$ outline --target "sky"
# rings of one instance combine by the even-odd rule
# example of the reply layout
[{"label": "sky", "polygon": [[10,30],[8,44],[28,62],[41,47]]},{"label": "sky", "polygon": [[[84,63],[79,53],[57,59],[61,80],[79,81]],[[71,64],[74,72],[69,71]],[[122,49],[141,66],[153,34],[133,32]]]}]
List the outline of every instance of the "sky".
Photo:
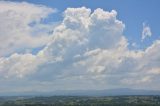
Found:
[{"label": "sky", "polygon": [[148,1],[150,0],[124,0],[120,2],[116,0],[56,0],[0,0],[0,43],[1,41],[0,50],[0,93],[11,92],[25,92],[34,91],[47,92],[57,90],[100,90],[104,89],[127,88],[137,89],[160,90],[159,80],[160,81],[160,33],[159,27],[160,27],[159,21],[160,17],[158,13],[160,1],[156,0]]}]

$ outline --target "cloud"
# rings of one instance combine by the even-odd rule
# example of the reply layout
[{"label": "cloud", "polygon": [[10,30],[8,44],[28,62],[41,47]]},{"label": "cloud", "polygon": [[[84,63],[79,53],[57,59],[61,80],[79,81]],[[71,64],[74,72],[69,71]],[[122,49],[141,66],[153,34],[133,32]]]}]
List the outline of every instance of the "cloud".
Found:
[{"label": "cloud", "polygon": [[[151,46],[144,50],[132,50],[127,48],[129,43],[127,39],[123,34],[125,26],[123,22],[117,19],[117,12],[113,10],[109,12],[99,8],[92,12],[90,8],[80,7],[82,8],[67,8],[63,14],[64,18],[59,25],[53,28],[53,34],[49,38],[49,40],[42,50],[41,50],[36,54],[27,53],[25,54],[13,54],[8,57],[0,57],[0,70],[1,76],[0,81],[6,87],[10,90],[8,86],[10,86],[9,80],[17,84],[13,85],[12,90],[16,90],[17,87],[19,91],[30,90],[34,91],[38,88],[43,91],[44,89],[48,91],[52,90],[63,89],[99,89],[127,87],[135,88],[158,89],[160,88],[157,84],[159,80],[160,58],[159,52],[160,48],[160,41],[158,40],[154,42]],[[21,83],[25,83],[26,83],[22,86]]]},{"label": "cloud", "polygon": [[[49,26],[42,23],[41,24],[41,20],[46,18],[49,14],[56,12],[56,9],[54,9],[41,5],[37,5],[31,4],[24,2],[18,3],[18,2],[0,1],[0,9],[1,7],[0,14],[0,43],[1,41],[0,50],[0,56],[7,56],[14,52],[21,51],[26,49],[30,49],[40,47],[45,45],[49,40],[50,39],[49,36],[48,32],[50,31]],[[41,26],[45,30],[41,30],[42,28],[36,26]]]},{"label": "cloud", "polygon": [[151,29],[150,28],[147,24],[146,26],[146,23],[143,23],[142,38],[141,40],[143,41],[146,37],[151,37],[152,35]]}]

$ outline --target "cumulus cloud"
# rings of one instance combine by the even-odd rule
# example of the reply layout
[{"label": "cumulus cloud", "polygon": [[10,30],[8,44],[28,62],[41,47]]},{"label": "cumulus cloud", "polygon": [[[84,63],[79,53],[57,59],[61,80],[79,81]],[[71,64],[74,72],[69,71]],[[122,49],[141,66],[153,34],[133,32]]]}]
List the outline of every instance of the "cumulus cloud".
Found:
[{"label": "cumulus cloud", "polygon": [[[25,88],[29,90],[38,88],[42,90],[50,90],[63,89],[65,86],[65,89],[90,89],[91,87],[94,89],[102,89],[120,87],[145,88],[149,85],[153,85],[157,83],[159,79],[160,71],[159,73],[160,65],[160,57],[159,52],[160,48],[160,41],[158,40],[154,42],[151,46],[144,50],[132,50],[128,49],[128,43],[127,38],[123,35],[123,31],[125,27],[124,23],[116,18],[117,13],[114,9],[110,12],[99,8],[92,12],[89,8],[82,7],[80,8],[67,8],[63,14],[64,18],[58,26],[53,29],[53,33],[50,38],[46,46],[35,55],[30,53],[26,54],[13,54],[8,57],[0,57],[0,75],[5,77],[1,77],[0,82],[6,82],[6,86],[9,86],[8,80],[13,78],[16,83],[26,82]],[[17,84],[18,90],[23,90],[24,89],[21,84]],[[159,89],[160,87],[157,85],[150,89]],[[21,78],[20,82],[17,80]]]},{"label": "cumulus cloud", "polygon": [[[41,24],[41,20],[45,18],[51,13],[56,12],[56,9],[53,9],[45,6],[39,5],[30,4],[25,2],[20,3],[16,2],[17,3],[6,1],[0,1],[0,25],[0,43],[1,41],[0,50],[0,56],[5,56],[18,51],[19,50],[20,52],[23,48],[24,50],[27,49],[34,48],[44,46],[49,40],[50,39],[47,32],[50,30],[48,26],[50,25]],[[42,29],[42,26],[44,30],[40,30]]]},{"label": "cumulus cloud", "polygon": [[150,28],[147,24],[146,26],[146,23],[143,23],[142,38],[141,40],[143,41],[146,37],[151,37],[152,35],[151,29]]}]

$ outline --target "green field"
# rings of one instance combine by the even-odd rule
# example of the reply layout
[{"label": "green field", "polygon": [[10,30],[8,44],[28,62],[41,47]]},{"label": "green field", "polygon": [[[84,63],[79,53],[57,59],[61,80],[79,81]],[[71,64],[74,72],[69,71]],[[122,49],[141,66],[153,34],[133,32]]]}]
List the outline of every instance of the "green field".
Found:
[{"label": "green field", "polygon": [[16,97],[1,97],[0,100],[0,106],[160,106],[160,96],[116,96],[98,97],[90,97],[84,96],[86,97],[80,96],[61,96],[43,97],[18,97],[14,96]]}]

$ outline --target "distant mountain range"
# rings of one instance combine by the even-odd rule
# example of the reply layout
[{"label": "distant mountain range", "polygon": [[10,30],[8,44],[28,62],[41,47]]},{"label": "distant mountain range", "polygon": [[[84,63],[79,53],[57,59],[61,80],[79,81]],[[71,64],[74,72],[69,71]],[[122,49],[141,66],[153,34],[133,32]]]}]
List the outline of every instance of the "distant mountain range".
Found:
[{"label": "distant mountain range", "polygon": [[26,92],[18,93],[20,92],[16,93],[15,92],[13,93],[14,92],[6,93],[0,93],[0,96],[115,96],[130,95],[160,95],[160,91],[156,90],[147,90],[135,89],[122,88],[118,89],[114,89],[98,90],[60,90],[49,92]]},{"label": "distant mountain range", "polygon": [[120,89],[114,89],[98,90],[77,90],[61,91],[56,91],[52,93],[55,95],[63,95],[78,96],[113,96],[128,95],[160,95],[160,91],[152,90],[142,90],[134,89],[122,88]]}]

